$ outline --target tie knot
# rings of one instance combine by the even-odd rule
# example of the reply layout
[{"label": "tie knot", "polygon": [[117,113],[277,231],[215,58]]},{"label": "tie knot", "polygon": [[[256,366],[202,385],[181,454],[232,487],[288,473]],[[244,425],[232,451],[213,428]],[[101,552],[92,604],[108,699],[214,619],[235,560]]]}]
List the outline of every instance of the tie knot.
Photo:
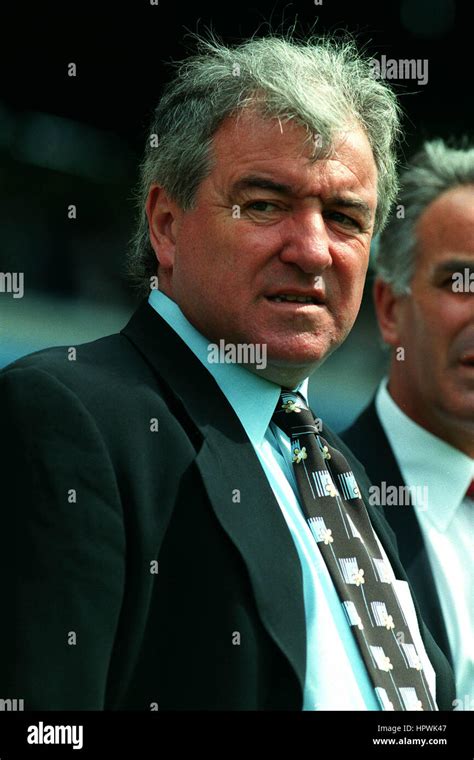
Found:
[{"label": "tie knot", "polygon": [[274,412],[272,417],[272,421],[289,436],[297,437],[305,432],[319,432],[315,423],[314,416],[306,404],[302,395],[298,392],[282,391]]},{"label": "tie knot", "polygon": [[466,496],[474,500],[474,480],[472,480],[470,484],[466,493]]}]

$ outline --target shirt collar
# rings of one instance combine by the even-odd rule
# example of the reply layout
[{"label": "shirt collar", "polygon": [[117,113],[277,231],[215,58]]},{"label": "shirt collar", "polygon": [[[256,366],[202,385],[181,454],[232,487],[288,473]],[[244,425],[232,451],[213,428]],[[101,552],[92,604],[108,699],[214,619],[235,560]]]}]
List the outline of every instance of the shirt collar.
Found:
[{"label": "shirt collar", "polygon": [[[388,379],[384,378],[380,383],[376,396],[375,403],[378,416],[393,450],[406,484],[413,487],[427,485],[428,504],[418,503],[419,510],[426,510],[426,517],[439,530],[444,532],[449,525],[456,511],[463,500],[469,485],[474,476],[474,460],[456,448],[431,433],[416,423],[402,411],[389,394],[387,386]],[[413,492],[415,503],[417,488]]]},{"label": "shirt collar", "polygon": [[[177,303],[160,291],[153,289],[148,300],[150,304],[168,324],[183,340],[214,378],[234,410],[253,445],[258,447],[263,441],[281,392],[281,387],[248,370],[241,364],[212,363],[208,361],[210,342],[187,320]],[[297,388],[308,404],[308,377]]]}]

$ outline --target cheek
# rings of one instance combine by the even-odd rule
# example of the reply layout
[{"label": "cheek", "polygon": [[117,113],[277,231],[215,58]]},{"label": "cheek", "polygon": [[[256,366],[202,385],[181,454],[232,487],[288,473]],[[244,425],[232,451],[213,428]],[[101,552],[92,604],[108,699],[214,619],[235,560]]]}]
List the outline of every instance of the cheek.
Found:
[{"label": "cheek", "polygon": [[282,234],[274,227],[270,228],[249,226],[243,221],[236,220],[233,224],[227,227],[219,242],[221,249],[225,254],[225,265],[234,277],[241,279],[247,277],[249,286],[256,274],[266,266],[268,262],[276,260],[282,248]]},{"label": "cheek", "polygon": [[405,344],[410,347],[413,360],[418,366],[418,371],[428,378],[436,375],[436,368],[444,371],[446,360],[450,345],[456,333],[456,329],[453,319],[453,312],[440,304],[438,309],[439,299],[433,295],[424,301],[416,302],[413,309],[406,313],[403,326],[404,331],[403,335]]},{"label": "cheek", "polygon": [[358,259],[353,257],[338,261],[334,256],[334,270],[327,275],[334,280],[340,308],[349,311],[357,310],[360,306],[362,299],[368,263],[368,256],[361,255]]},{"label": "cheek", "polygon": [[458,321],[456,310],[453,304],[435,294],[432,294],[415,303],[412,325],[420,339],[424,339],[428,341],[432,344],[437,344],[441,345],[445,343],[455,334]]},{"label": "cheek", "polygon": [[222,288],[229,291],[233,281],[237,286],[239,282],[247,283],[247,287],[251,284],[259,267],[258,263],[269,249],[267,238],[262,241],[262,234],[256,234],[253,229],[251,234],[240,224],[239,220],[226,219],[209,223],[204,225],[200,223],[191,231],[188,237],[191,241],[185,257],[190,264],[190,268],[201,275],[201,279],[209,276],[209,282],[219,283]]},{"label": "cheek", "polygon": [[363,289],[364,284],[369,262],[370,244],[359,241],[347,242],[338,241],[338,243],[333,243],[330,249],[334,269],[346,286],[352,286],[352,290],[358,292]]},{"label": "cheek", "polygon": [[218,254],[220,247],[218,241],[208,226],[197,220],[195,224],[188,224],[185,230],[178,240],[177,251],[173,274],[175,281],[179,281],[189,292],[202,291],[204,298],[214,281],[222,263],[222,257]]}]

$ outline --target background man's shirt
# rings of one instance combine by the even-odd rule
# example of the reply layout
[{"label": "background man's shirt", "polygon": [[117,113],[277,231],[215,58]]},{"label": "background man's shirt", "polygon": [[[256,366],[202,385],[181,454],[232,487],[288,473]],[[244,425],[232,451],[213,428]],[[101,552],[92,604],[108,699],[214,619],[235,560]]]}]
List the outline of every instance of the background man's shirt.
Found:
[{"label": "background man's shirt", "polygon": [[[474,460],[417,424],[400,409],[388,392],[386,378],[380,383],[375,402],[377,413],[396,458],[406,485],[411,487],[410,494],[426,547],[441,605],[454,664],[457,697],[474,706],[474,577],[473,568],[474,546],[474,502],[465,496],[474,474]],[[398,542],[403,541],[403,536],[398,536]]]}]

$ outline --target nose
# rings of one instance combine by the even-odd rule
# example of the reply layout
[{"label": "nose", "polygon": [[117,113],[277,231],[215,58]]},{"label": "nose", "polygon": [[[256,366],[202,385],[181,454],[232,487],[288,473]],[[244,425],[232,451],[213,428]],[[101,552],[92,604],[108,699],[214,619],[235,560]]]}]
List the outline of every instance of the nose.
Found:
[{"label": "nose", "polygon": [[287,225],[282,234],[282,246],[280,254],[281,261],[297,265],[304,272],[310,274],[317,274],[331,265],[332,259],[329,248],[329,239],[324,219],[320,210],[313,209],[305,211],[293,216],[287,220]]}]

